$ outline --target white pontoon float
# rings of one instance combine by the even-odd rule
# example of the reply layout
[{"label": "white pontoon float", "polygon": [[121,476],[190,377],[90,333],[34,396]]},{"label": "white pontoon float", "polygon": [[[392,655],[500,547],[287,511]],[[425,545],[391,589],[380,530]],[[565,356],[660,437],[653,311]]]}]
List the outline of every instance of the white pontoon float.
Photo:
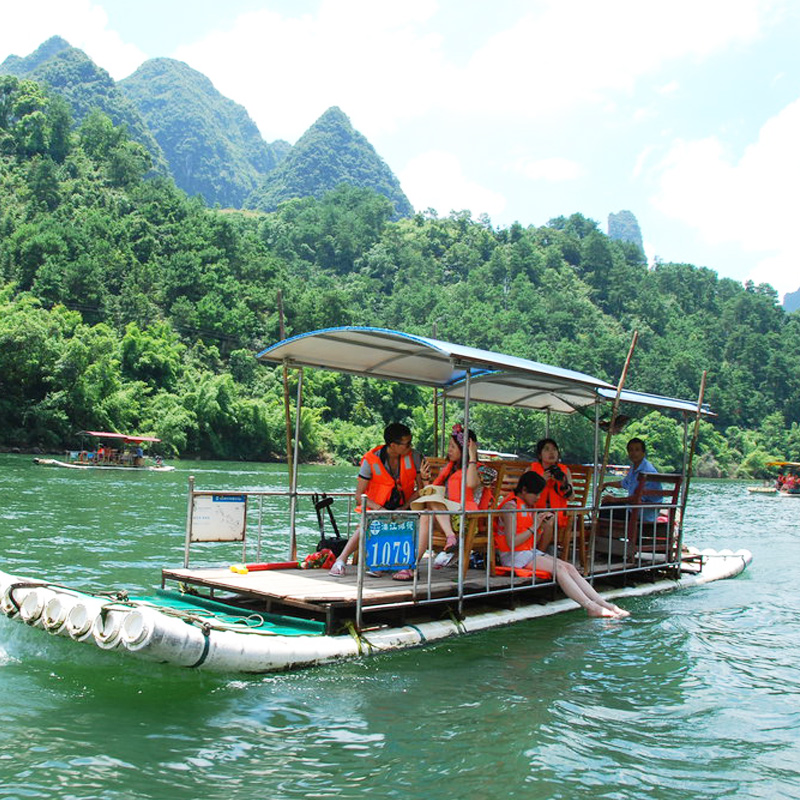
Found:
[{"label": "white pontoon float", "polygon": [[[345,577],[332,578],[326,570],[300,569],[297,560],[295,526],[298,503],[313,495],[297,489],[297,458],[304,367],[321,368],[432,387],[441,398],[462,398],[467,426],[470,402],[487,402],[566,413],[594,407],[597,418],[610,399],[643,403],[682,413],[687,424],[693,414],[708,413],[702,404],[627,392],[589,375],[521,359],[390,330],[348,327],[324,330],[287,339],[258,354],[262,361],[298,370],[293,469],[288,492],[198,490],[190,478],[184,566],[163,569],[161,589],[147,599],[84,593],[44,581],[0,572],[0,609],[8,616],[51,633],[158,662],[219,671],[263,672],[308,666],[369,653],[409,647],[439,639],[575,609],[578,605],[560,595],[552,576],[538,572],[501,574],[494,562],[491,527],[494,510],[461,513],[458,569],[431,570],[432,558],[423,558],[410,584],[366,576],[368,567],[400,568],[414,552],[419,512],[371,512],[364,502],[359,522],[368,535],[360,537],[358,567]],[[565,557],[574,560],[605,597],[618,599],[698,585],[740,574],[751,560],[749,551],[698,551],[682,544],[681,513],[688,484],[680,476],[658,475],[670,485],[671,497],[643,497],[616,521],[594,514],[587,487],[602,479],[602,466],[589,468],[583,504],[569,508],[571,523]],[[498,492],[502,478],[525,468],[521,462],[496,459],[490,462],[498,485],[483,490]],[[189,562],[203,542],[202,554],[226,551],[224,566],[198,566]],[[282,539],[288,562],[266,563],[260,561],[265,543],[274,553],[276,536]],[[647,523],[639,507],[658,507],[660,519]],[[360,499],[342,492],[337,498],[351,506]],[[244,565],[230,565],[232,546]],[[282,496],[284,511],[268,509]],[[368,549],[368,539],[390,545]]]}]

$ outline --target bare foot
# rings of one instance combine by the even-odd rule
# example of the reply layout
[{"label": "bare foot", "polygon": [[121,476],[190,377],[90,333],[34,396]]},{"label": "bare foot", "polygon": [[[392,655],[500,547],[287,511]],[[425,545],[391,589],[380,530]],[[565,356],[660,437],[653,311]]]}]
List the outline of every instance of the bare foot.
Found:
[{"label": "bare foot", "polygon": [[601,618],[615,618],[617,615],[611,610],[595,602],[591,602],[586,608],[587,613],[590,617]]},{"label": "bare foot", "polygon": [[611,609],[615,612],[615,614],[618,618],[622,618],[630,616],[630,612],[617,606],[614,604],[610,604]]}]

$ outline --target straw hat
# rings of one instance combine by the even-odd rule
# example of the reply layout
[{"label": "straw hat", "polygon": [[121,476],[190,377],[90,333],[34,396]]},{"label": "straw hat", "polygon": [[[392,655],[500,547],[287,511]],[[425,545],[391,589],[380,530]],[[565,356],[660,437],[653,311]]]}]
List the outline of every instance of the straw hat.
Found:
[{"label": "straw hat", "polygon": [[442,505],[448,510],[452,512],[459,512],[461,508],[460,504],[453,501],[445,497],[445,489],[444,485],[427,485],[420,490],[420,495],[410,503],[411,510],[425,510],[428,503],[437,503]]}]

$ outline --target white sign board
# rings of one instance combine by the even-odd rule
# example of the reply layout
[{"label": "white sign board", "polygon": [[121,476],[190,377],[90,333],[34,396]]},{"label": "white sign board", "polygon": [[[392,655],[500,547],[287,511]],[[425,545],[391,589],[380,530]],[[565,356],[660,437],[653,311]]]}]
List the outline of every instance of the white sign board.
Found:
[{"label": "white sign board", "polygon": [[215,495],[197,495],[193,499],[190,541],[197,542],[243,541],[245,536],[247,504],[245,495]]}]

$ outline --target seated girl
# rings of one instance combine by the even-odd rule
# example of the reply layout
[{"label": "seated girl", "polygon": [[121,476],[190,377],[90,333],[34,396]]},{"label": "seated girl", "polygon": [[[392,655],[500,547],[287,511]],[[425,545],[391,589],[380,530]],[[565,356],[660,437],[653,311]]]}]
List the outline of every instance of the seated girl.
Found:
[{"label": "seated girl", "polygon": [[521,476],[514,492],[510,493],[500,502],[499,509],[508,509],[495,517],[494,542],[502,565],[517,568],[529,568],[546,570],[552,574],[562,591],[586,610],[589,616],[616,618],[628,616],[628,612],[607,601],[587,582],[572,563],[546,555],[540,546],[542,540],[552,541],[556,513],[549,511],[540,511],[538,502],[546,486],[546,480],[539,474],[529,470]]},{"label": "seated girl", "polygon": [[[536,444],[536,458],[529,468],[545,480],[545,486],[539,496],[536,508],[567,509],[569,498],[573,495],[572,477],[568,468],[560,462],[560,450],[555,440],[551,438],[543,438]],[[558,543],[562,553],[568,545],[570,537],[570,519],[565,510],[559,510],[557,516],[557,527],[565,540]],[[553,528],[548,535],[544,535],[540,541],[541,548],[544,552],[552,545],[556,532]]]},{"label": "seated girl", "polygon": [[[426,493],[425,487],[411,504],[412,510],[440,510],[446,513],[422,516],[419,529],[419,554],[428,548],[432,519],[446,537],[444,551],[437,556],[434,566],[440,569],[448,564],[458,549],[458,542],[451,518],[461,510],[462,461],[465,432],[463,426],[459,423],[454,425],[448,445],[447,460],[434,481],[432,486],[444,486],[444,493]],[[477,441],[475,433],[469,429],[467,436],[468,459],[466,477],[465,507],[468,512],[478,510],[480,504],[476,499],[477,492],[481,487],[480,508],[486,508],[491,494],[488,489],[482,490],[482,483],[478,472]],[[410,580],[412,576],[409,569],[395,574],[394,578],[398,580]]]}]

